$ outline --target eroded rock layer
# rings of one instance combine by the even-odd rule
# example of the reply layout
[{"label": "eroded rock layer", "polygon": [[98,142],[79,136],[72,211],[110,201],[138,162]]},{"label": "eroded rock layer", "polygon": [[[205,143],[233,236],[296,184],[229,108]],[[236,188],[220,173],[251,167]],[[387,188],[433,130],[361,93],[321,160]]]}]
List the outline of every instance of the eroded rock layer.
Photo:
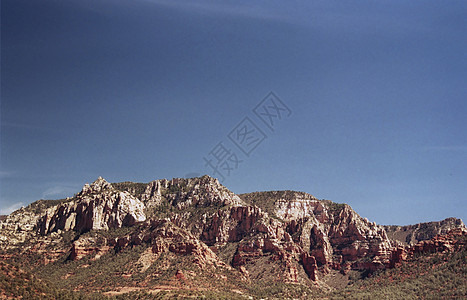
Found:
[{"label": "eroded rock layer", "polygon": [[[125,182],[112,184],[100,177],[90,185],[86,184],[80,192],[71,198],[52,201],[41,200],[17,211],[0,221],[0,250],[4,251],[17,249],[44,253],[51,249],[55,251],[46,262],[54,261],[62,257],[76,261],[87,257],[95,261],[108,253],[118,253],[128,248],[142,246],[144,250],[138,260],[145,270],[162,256],[177,255],[191,258],[191,262],[201,268],[221,268],[235,272],[247,280],[259,279],[301,283],[317,282],[332,269],[346,273],[350,270],[375,270],[393,267],[414,253],[426,251],[447,251],[455,245],[437,235],[437,240],[419,243],[410,248],[397,240],[388,238],[388,229],[392,236],[398,235],[408,240],[428,240],[438,234],[457,228],[462,233],[466,229],[461,220],[451,219],[441,222],[438,227],[421,225],[411,228],[380,226],[361,217],[348,205],[334,203],[328,200],[319,200],[309,194],[291,191],[264,192],[236,195],[220,184],[216,178],[204,177],[187,179],[157,180],[148,183]],[[85,235],[93,232],[111,232],[111,235]],[[399,234],[405,230],[407,235]]]}]

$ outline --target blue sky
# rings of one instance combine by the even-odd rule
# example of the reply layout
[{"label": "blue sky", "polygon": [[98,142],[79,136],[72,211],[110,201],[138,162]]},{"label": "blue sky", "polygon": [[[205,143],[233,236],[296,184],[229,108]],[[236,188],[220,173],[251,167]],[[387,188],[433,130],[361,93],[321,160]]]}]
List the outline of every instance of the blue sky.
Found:
[{"label": "blue sky", "polygon": [[[147,182],[156,179],[202,174],[216,175],[203,158],[212,158],[219,143],[229,151],[230,174],[225,174],[223,183],[235,193],[289,189],[309,192],[317,197],[350,204],[361,215],[380,224],[408,224],[454,217],[467,219],[467,75],[467,1],[221,1],[117,0],[43,1],[1,0],[1,107],[0,214],[39,199],[57,199],[72,195],[101,175],[111,182],[127,181]],[[271,103],[266,96],[272,91],[290,111],[264,118],[275,123],[270,129],[252,110]],[[254,136],[248,137],[251,151],[247,157],[233,141],[242,129],[254,128],[263,138],[258,142]],[[234,157],[239,163],[233,169]]]}]

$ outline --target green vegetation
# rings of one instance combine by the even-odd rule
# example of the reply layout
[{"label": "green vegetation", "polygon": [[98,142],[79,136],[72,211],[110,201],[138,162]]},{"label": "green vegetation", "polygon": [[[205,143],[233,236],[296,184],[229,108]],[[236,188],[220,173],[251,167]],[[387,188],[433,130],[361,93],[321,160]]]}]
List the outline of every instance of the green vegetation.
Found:
[{"label": "green vegetation", "polygon": [[70,202],[75,200],[77,199],[73,197],[71,198],[52,200],[45,200],[41,199],[34,202],[25,207],[25,210],[29,211],[35,214],[40,214],[44,212],[47,209],[51,207],[56,206],[60,204]]},{"label": "green vegetation", "polygon": [[162,200],[160,204],[155,206],[147,207],[146,206],[145,213],[148,218],[164,218],[169,216],[174,212],[176,211],[176,208],[163,197],[162,196]]},{"label": "green vegetation", "polygon": [[[134,287],[138,290],[113,296],[109,299],[181,299],[194,298],[217,299],[238,299],[250,296],[267,299],[285,299],[289,298],[304,299],[310,298],[347,299],[396,299],[419,298],[465,298],[467,294],[467,246],[455,253],[419,255],[397,268],[374,273],[369,276],[362,272],[350,271],[347,277],[348,286],[327,293],[316,286],[309,287],[305,285],[279,282],[269,277],[248,282],[232,279],[238,276],[235,270],[221,269],[202,269],[194,263],[192,255],[177,255],[171,252],[163,253],[144,268],[140,259],[142,254],[148,250],[148,245],[144,245],[129,247],[118,253],[112,250],[97,260],[92,260],[90,255],[78,261],[68,261],[65,255],[57,261],[44,266],[33,262],[40,261],[41,256],[33,254],[23,256],[15,263],[24,263],[31,268],[29,272],[24,272],[8,263],[1,262],[0,297],[12,297],[20,299],[108,299],[103,293],[117,291],[122,287]],[[228,243],[217,251],[220,258],[227,263],[231,261],[236,248],[236,243]],[[91,231],[85,234],[97,238],[102,235],[115,236],[125,236],[127,228],[108,231]],[[175,276],[180,269],[186,277],[180,280]],[[69,292],[77,288],[80,292]]]},{"label": "green vegetation", "polygon": [[333,299],[411,299],[419,298],[426,299],[438,298],[436,299],[465,299],[467,296],[467,248],[464,244],[464,248],[455,253],[442,253],[427,255],[421,255],[410,261],[405,262],[399,267],[374,274],[370,277],[360,280],[355,280],[343,290],[333,292],[329,296]]},{"label": "green vegetation", "polygon": [[321,291],[316,288],[312,288],[305,286],[306,285],[269,281],[259,281],[252,284],[249,288],[249,293],[261,299],[313,299],[320,295],[324,295]]},{"label": "green vegetation", "polygon": [[231,243],[225,243],[227,244],[219,248],[217,254],[220,259],[227,264],[229,264],[230,265],[235,254],[237,247],[239,243],[237,242],[229,242]]},{"label": "green vegetation", "polygon": [[255,192],[243,194],[239,195],[243,200],[251,204],[254,204],[260,206],[258,203],[262,203],[265,201],[272,201],[274,202],[281,199],[287,201],[291,201],[297,198],[300,198],[312,200],[318,200],[310,194],[304,192],[300,192],[288,190],[284,190],[282,191],[271,191]]},{"label": "green vegetation", "polygon": [[[275,206],[277,201],[280,200],[291,201],[297,199],[318,200],[314,196],[304,192],[299,192],[288,190],[283,191],[276,191],[256,192],[244,194],[239,194],[240,198],[246,202],[251,205],[255,205],[259,207],[264,211],[268,213],[270,217],[278,218],[275,214]],[[334,214],[335,213],[339,213],[347,204],[336,203],[329,200],[319,200],[328,207],[329,211]]]},{"label": "green vegetation", "polygon": [[119,228],[115,228],[107,230],[92,230],[82,235],[82,236],[86,237],[87,236],[92,236],[99,240],[99,237],[104,237],[108,240],[109,240],[121,237],[127,236],[134,230],[130,227],[123,227]]},{"label": "green vegetation", "polygon": [[[238,298],[238,294],[230,290],[241,285],[240,282],[235,282],[225,280],[235,278],[237,271],[226,268],[212,269],[208,266],[209,272],[202,271],[199,265],[193,262],[194,255],[182,255],[169,252],[164,252],[158,256],[152,256],[151,245],[144,243],[140,245],[127,246],[123,249],[111,249],[97,260],[92,259],[97,252],[95,251],[77,261],[68,260],[68,254],[65,254],[56,261],[45,265],[41,263],[44,254],[29,252],[10,262],[19,265],[33,273],[42,281],[51,286],[51,291],[46,293],[55,295],[57,291],[66,291],[78,290],[85,295],[90,295],[97,292],[102,293],[119,291],[122,287],[128,287],[140,290],[125,294],[115,295],[114,299],[151,299],[172,298],[183,299],[193,297],[201,297],[211,299],[233,299]],[[97,242],[104,237],[109,238],[127,236],[129,228],[122,228],[108,231],[90,231],[82,235],[83,238],[92,238]],[[169,291],[152,291],[153,286],[157,290],[157,286],[172,287]],[[186,279],[180,280],[175,276],[179,270],[183,270]],[[90,297],[89,299],[100,299],[105,296],[99,293],[99,297]],[[149,261],[141,259],[144,255],[149,256]],[[77,292],[68,297],[80,297]],[[178,285],[181,290],[176,290]],[[53,286],[50,282],[54,282]]]},{"label": "green vegetation", "polygon": [[175,184],[171,184],[167,190],[168,193],[175,194],[182,192],[186,192],[187,190],[187,183],[186,181],[182,181],[182,182]]},{"label": "green vegetation", "polygon": [[[41,278],[48,279],[57,283],[59,288],[70,290],[79,289],[85,292],[91,292],[120,286],[133,285],[133,281],[130,277],[123,276],[132,270],[142,251],[142,247],[135,247],[131,249],[127,249],[117,254],[113,249],[99,260],[93,260],[88,256],[78,261],[71,261],[65,256],[53,263],[41,266],[33,271]],[[66,280],[61,279],[66,278]]]},{"label": "green vegetation", "polygon": [[102,295],[94,293],[85,294],[77,292],[73,292],[59,289],[47,280],[39,280],[35,276],[28,272],[25,272],[17,267],[7,263],[0,261],[0,298],[25,299],[52,299],[75,300],[79,299],[83,300],[100,299],[109,299]]},{"label": "green vegetation", "polygon": [[[314,283],[301,276],[301,284],[284,283],[278,275],[286,267],[275,263],[267,250],[264,256],[255,258],[255,266],[247,265],[250,278],[242,278],[239,270],[226,267],[222,264],[211,265],[198,256],[170,250],[156,255],[151,251],[156,240],[139,242],[119,247],[112,247],[98,259],[94,259],[99,247],[103,249],[118,238],[138,235],[142,236],[160,229],[168,234],[164,236],[167,243],[174,245],[186,243],[185,236],[179,234],[181,229],[175,225],[171,227],[149,228],[138,223],[134,226],[108,230],[91,230],[85,233],[70,231],[58,233],[54,242],[38,248],[46,251],[25,251],[19,255],[12,250],[3,257],[12,257],[0,262],[0,298],[33,299],[188,299],[196,298],[211,299],[244,299],[250,297],[268,299],[394,299],[417,298],[467,298],[467,246],[455,253],[431,254],[421,254],[394,269],[372,273],[353,270],[344,275],[334,270],[336,276],[319,277],[322,281]],[[212,186],[204,187],[201,181],[213,181],[208,176],[193,180],[178,180],[167,188],[162,188],[162,201],[153,201],[146,213],[148,217],[157,218],[171,217],[175,212],[182,215],[188,231],[201,232],[199,219],[204,215],[210,217],[219,212],[220,217],[231,207],[218,200],[217,191],[213,192]],[[277,200],[290,201],[297,199],[318,200],[311,195],[292,191],[273,191],[244,194],[239,196],[249,204],[256,205],[273,217]],[[93,240],[91,248],[84,249],[90,254],[76,261],[69,260],[71,244],[79,238]],[[240,242],[233,242],[214,249],[220,259],[229,266]],[[112,184],[117,190],[127,191],[139,198],[149,184],[141,183],[123,182]],[[27,207],[33,212],[42,212],[49,207],[74,200],[70,199],[40,200]],[[347,205],[325,200],[320,200],[335,217]],[[180,210],[178,204],[197,199],[201,194],[201,202],[194,201]],[[37,240],[26,241],[23,249],[34,246]],[[298,239],[304,227],[300,228],[293,236],[294,240]],[[228,192],[226,188],[218,186],[220,193]],[[57,260],[43,264],[56,258],[57,253],[62,256]],[[368,256],[358,262],[370,261]],[[196,185],[200,185],[199,190],[192,189]],[[246,236],[244,242],[253,237]],[[304,269],[296,268],[301,273]]]},{"label": "green vegetation", "polygon": [[327,207],[330,212],[334,214],[335,213],[339,213],[345,208],[346,204],[342,203],[336,203],[329,200],[321,200]]},{"label": "green vegetation", "polygon": [[142,197],[141,196],[145,191],[149,183],[138,183],[130,182],[126,181],[128,182],[113,183],[111,184],[116,190],[123,191],[121,192],[126,191],[138,198]]}]

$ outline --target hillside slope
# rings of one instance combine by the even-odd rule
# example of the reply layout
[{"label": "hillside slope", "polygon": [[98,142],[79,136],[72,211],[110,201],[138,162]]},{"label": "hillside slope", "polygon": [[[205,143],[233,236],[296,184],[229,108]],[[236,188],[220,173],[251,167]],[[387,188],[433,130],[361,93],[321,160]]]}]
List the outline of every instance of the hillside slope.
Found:
[{"label": "hillside slope", "polygon": [[[401,237],[406,240],[410,233],[418,241],[434,237],[433,233],[446,233],[452,229],[466,230],[461,220],[450,219],[438,226],[394,227],[377,225],[361,217],[346,204],[338,204],[328,200],[319,200],[307,193],[291,191],[259,192],[237,195],[209,176],[188,179],[156,180],[149,183],[109,183],[101,177],[91,184],[86,184],[81,191],[72,197],[59,200],[40,200],[11,214],[0,223],[0,256],[8,263],[32,273],[39,278],[58,282],[59,287],[89,293],[98,292],[113,295],[130,292],[164,293],[168,295],[196,293],[216,297],[242,297],[247,295],[266,297],[305,297],[324,293],[343,288],[356,273],[363,277],[395,267],[411,257],[415,250],[391,237]],[[434,247],[435,251],[447,250]]]}]

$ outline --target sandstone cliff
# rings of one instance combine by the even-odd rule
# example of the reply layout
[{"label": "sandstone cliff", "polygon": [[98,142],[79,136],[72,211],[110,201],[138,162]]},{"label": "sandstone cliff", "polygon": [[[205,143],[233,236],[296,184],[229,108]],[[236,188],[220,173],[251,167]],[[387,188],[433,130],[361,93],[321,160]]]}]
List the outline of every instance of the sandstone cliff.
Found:
[{"label": "sandstone cliff", "polygon": [[405,245],[412,245],[425,240],[429,240],[433,238],[439,234],[446,234],[451,230],[457,228],[466,228],[462,220],[451,217],[441,221],[433,222],[421,223],[412,225],[402,226],[392,225],[388,225],[384,226],[385,229],[389,237],[393,240],[398,241]]},{"label": "sandstone cliff", "polygon": [[56,206],[49,208],[37,223],[38,231],[43,235],[59,230],[67,231],[72,230],[81,232],[85,232],[92,229],[97,230],[101,229],[105,230],[133,225],[137,222],[141,222],[147,220],[144,211],[144,204],[138,199],[127,192],[121,192],[114,189],[110,183],[100,177],[90,185],[86,184],[78,195],[75,201],[60,204]]},{"label": "sandstone cliff", "polygon": [[[248,281],[256,280],[290,282],[307,285],[318,282],[334,269],[346,275],[350,270],[369,271],[393,267],[404,259],[412,250],[395,240],[410,242],[426,240],[455,228],[465,229],[465,225],[458,219],[407,226],[380,226],[361,217],[348,205],[334,203],[328,200],[319,200],[307,193],[290,191],[257,192],[248,194],[236,195],[220,184],[218,180],[207,176],[187,179],[157,180],[147,183],[124,182],[112,184],[100,177],[91,184],[87,184],[73,198],[51,201],[40,200],[11,214],[0,223],[0,251],[4,257],[14,256],[13,252],[47,254],[42,263],[60,263],[61,259],[76,261],[86,260],[97,261],[131,251],[135,252],[135,263],[141,267],[136,268],[129,264],[127,274],[146,274],[146,280],[157,280],[149,273],[153,265],[162,264],[177,265],[176,258],[181,257],[189,264],[193,264],[202,270],[209,269],[218,269],[220,278],[231,276]],[[188,277],[180,268],[177,277]]]}]

